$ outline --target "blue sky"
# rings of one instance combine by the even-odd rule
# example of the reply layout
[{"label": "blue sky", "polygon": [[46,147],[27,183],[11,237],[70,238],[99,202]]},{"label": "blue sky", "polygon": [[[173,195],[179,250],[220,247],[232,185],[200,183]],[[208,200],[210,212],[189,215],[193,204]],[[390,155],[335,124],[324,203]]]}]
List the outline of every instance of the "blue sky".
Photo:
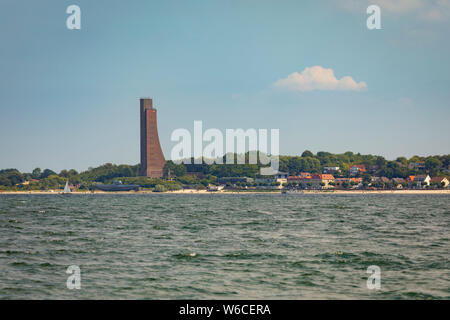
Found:
[{"label": "blue sky", "polygon": [[[193,129],[193,120],[202,120],[204,128],[280,128],[280,154],[299,155],[305,150],[339,152],[349,151],[382,155],[389,159],[405,155],[450,154],[448,119],[450,115],[450,43],[447,38],[450,28],[450,0],[383,0],[366,2],[349,0],[299,1],[242,0],[238,1],[122,1],[2,0],[0,4],[0,167],[31,171],[34,167],[49,168],[58,171],[64,168],[82,170],[108,162],[134,164],[139,162],[139,97],[152,97],[157,108],[160,139],[167,159],[175,143],[170,141],[172,130],[179,128]],[[367,4],[380,4],[382,30],[367,30]],[[66,8],[73,3],[81,7],[81,30],[68,30]],[[339,80],[347,76],[362,86],[344,85]]]}]

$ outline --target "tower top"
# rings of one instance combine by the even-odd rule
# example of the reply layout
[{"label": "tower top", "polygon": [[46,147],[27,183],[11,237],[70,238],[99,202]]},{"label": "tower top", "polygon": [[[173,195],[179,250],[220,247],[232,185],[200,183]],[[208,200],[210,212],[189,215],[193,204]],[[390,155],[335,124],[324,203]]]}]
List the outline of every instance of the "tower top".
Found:
[{"label": "tower top", "polygon": [[153,109],[153,105],[152,100],[151,98],[141,98],[140,101],[141,108],[145,110],[148,109]]}]

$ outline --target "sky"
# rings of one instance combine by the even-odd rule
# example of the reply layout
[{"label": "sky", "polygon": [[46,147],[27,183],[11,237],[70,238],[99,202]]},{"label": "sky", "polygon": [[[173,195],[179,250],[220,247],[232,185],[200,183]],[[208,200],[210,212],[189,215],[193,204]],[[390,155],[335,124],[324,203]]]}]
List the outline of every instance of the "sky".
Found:
[{"label": "sky", "polygon": [[[450,0],[343,0],[303,1],[233,0],[223,1],[201,0],[184,1],[100,0],[43,0],[37,1],[1,0],[0,8],[0,168],[16,168],[27,173],[38,167],[58,171],[73,168],[80,171],[106,163],[135,164],[139,163],[139,97],[151,97],[158,112],[159,136],[166,159],[170,158],[171,149],[177,143],[170,140],[171,133],[180,127],[193,131],[194,120],[203,120],[203,129],[280,129],[280,154],[299,155],[305,150],[341,153],[348,151],[380,155],[390,160],[400,156],[450,154],[450,129],[448,123],[450,112],[450,40]],[[372,3],[381,8],[381,29],[368,30],[366,9]],[[81,10],[81,30],[68,30],[66,8],[77,4]]]}]

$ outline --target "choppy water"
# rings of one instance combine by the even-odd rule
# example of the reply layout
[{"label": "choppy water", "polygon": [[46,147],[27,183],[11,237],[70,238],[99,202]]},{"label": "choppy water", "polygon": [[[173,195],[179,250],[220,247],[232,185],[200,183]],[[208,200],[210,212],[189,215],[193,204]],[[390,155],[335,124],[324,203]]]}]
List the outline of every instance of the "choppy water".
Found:
[{"label": "choppy water", "polygon": [[[65,196],[0,195],[0,299],[113,299],[335,299],[450,299],[450,198],[446,196],[414,195],[395,196],[391,195],[312,195],[294,196],[272,195],[81,195]],[[78,265],[81,269],[81,290],[69,290],[66,286],[68,265]],[[367,290],[367,269],[371,264],[381,267],[381,290]]]}]

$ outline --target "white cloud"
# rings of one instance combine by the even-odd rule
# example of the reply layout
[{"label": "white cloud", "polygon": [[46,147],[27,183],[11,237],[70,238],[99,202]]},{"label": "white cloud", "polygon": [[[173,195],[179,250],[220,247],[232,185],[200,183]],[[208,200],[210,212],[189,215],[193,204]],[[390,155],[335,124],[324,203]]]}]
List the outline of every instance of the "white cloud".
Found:
[{"label": "white cloud", "polygon": [[340,79],[336,78],[332,69],[327,69],[320,66],[306,67],[301,73],[295,72],[291,74],[286,78],[278,80],[274,85],[275,87],[294,91],[332,90],[347,91],[359,91],[367,88],[366,82],[361,82],[357,83],[351,76],[345,76]]}]

